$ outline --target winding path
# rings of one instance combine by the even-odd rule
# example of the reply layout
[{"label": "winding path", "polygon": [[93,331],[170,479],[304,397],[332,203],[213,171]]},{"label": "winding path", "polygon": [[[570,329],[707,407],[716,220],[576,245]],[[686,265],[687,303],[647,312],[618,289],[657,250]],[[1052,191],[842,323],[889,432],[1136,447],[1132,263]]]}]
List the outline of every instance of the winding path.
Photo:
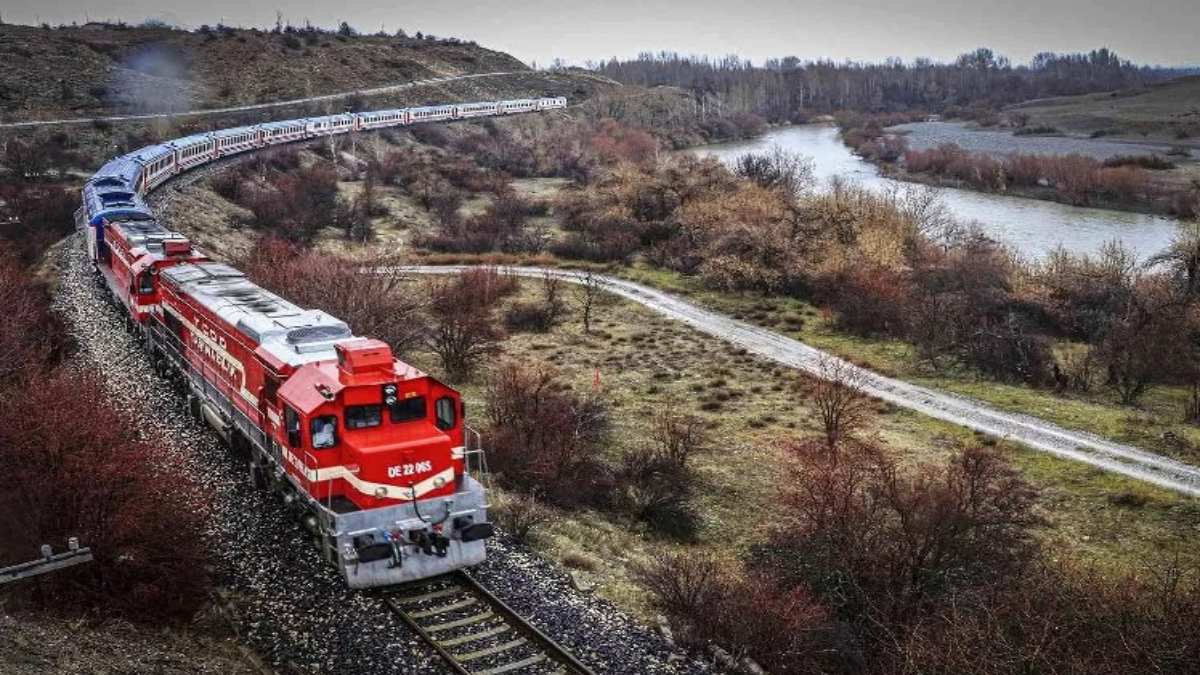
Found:
[{"label": "winding path", "polygon": [[[931,389],[888,377],[842,362],[860,376],[866,393],[895,405],[997,437],[1014,441],[1056,456],[1077,461],[1194,496],[1200,496],[1200,468],[1086,432],[1068,429],[1035,417],[1003,411],[977,400]],[[751,352],[789,367],[820,376],[823,364],[836,357],[782,334],[702,308],[677,296],[635,282],[604,275],[593,275],[606,291],[638,303],[669,318],[683,322],[702,332],[740,346]],[[498,267],[500,272],[526,277],[550,276],[572,283],[584,283],[586,274],[581,272],[539,267]],[[399,266],[386,271],[416,274],[441,274],[461,272],[473,266],[454,265],[450,266]]]},{"label": "winding path", "polygon": [[427,78],[406,83],[279,101],[221,108],[144,114],[40,120],[0,123],[0,129],[63,125],[85,124],[99,122],[118,122],[137,121],[188,116],[223,114],[266,109],[316,102],[342,99],[354,96],[373,96],[395,92],[415,87],[470,79],[528,74],[535,71],[502,71],[446,77]]}]

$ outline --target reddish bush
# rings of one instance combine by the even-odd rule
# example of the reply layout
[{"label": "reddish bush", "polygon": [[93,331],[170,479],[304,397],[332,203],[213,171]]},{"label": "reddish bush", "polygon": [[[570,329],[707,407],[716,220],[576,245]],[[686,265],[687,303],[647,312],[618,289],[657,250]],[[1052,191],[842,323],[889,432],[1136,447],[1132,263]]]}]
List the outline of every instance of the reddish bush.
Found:
[{"label": "reddish bush", "polygon": [[600,503],[606,492],[607,472],[598,459],[598,451],[607,441],[610,425],[607,406],[600,399],[579,397],[557,379],[555,371],[544,365],[523,366],[506,362],[492,373],[486,390],[490,468],[501,474],[504,484],[525,492],[534,492],[560,507]]},{"label": "reddish bush", "polygon": [[627,161],[637,164],[645,164],[657,157],[658,143],[651,135],[641,130],[622,125],[612,120],[605,120],[600,123],[591,136],[590,143],[592,151],[604,161],[611,162]]},{"label": "reddish bush", "polygon": [[834,310],[837,324],[842,328],[858,335],[876,335],[903,336],[907,329],[907,308],[911,292],[906,278],[901,273],[881,266],[864,264],[845,269],[818,280],[815,289],[818,298]]},{"label": "reddish bush", "polygon": [[[530,204],[510,191],[501,191],[484,212],[466,221],[457,218],[443,217],[436,232],[415,238],[414,244],[437,251],[456,253],[481,253],[494,251],[511,253],[540,251],[544,243],[541,233],[531,231],[527,226],[527,219],[531,209]],[[457,213],[457,204],[453,209]]]},{"label": "reddish bush", "polygon": [[337,173],[323,162],[312,166],[276,176],[266,185],[260,185],[252,189],[242,188],[240,192],[243,196],[242,204],[251,210],[254,216],[253,226],[267,230],[292,242],[308,244],[321,228],[335,225],[338,202]]},{"label": "reddish bush", "polygon": [[915,471],[903,471],[885,448],[854,441],[831,447],[821,439],[787,444],[784,449],[794,462],[793,474],[781,496],[787,515],[773,538],[771,565],[787,578],[805,582],[847,620],[883,622],[906,621],[928,603],[960,589],[1016,577],[1037,551],[1030,529],[1041,521],[1033,512],[1035,493],[996,452],[982,448],[965,448],[942,466],[925,466]]},{"label": "reddish bush", "polygon": [[6,253],[11,253],[27,265],[39,258],[46,248],[74,230],[74,212],[79,206],[77,193],[58,186],[35,183],[20,183],[0,186],[0,219],[10,214],[16,221],[0,226],[0,234],[6,249]]},{"label": "reddish bush", "polygon": [[635,576],[640,585],[650,591],[656,605],[670,617],[684,643],[697,647],[714,644],[738,654],[746,654],[765,665],[770,672],[793,674],[828,672],[823,668],[830,665],[828,638],[830,632],[825,611],[810,593],[800,588],[785,591],[759,577],[749,578],[736,565],[725,563],[705,552],[662,553],[635,569]]},{"label": "reddish bush", "polygon": [[515,278],[499,275],[493,270],[471,270],[453,277],[433,279],[427,283],[428,321],[424,331],[426,347],[438,355],[447,378],[453,382],[465,381],[470,378],[484,358],[498,352],[503,333],[494,316],[496,301],[516,288]]},{"label": "reddish bush", "polygon": [[251,279],[302,307],[321,309],[343,320],[357,333],[386,341],[399,356],[418,343],[422,336],[422,324],[419,318],[425,300],[411,290],[412,282],[403,275],[390,271],[397,261],[384,257],[361,260],[344,259],[332,254],[304,249],[277,238],[267,237],[261,240],[239,266]]},{"label": "reddish bush", "polygon": [[95,562],[42,578],[43,600],[58,607],[79,604],[138,621],[189,618],[206,599],[205,555],[202,540],[202,502],[195,487],[113,407],[110,399],[95,376],[73,370],[42,371],[30,369],[27,381],[0,392],[0,417],[17,423],[0,425],[0,460],[8,467],[10,483],[0,500],[0,548],[8,562],[29,558],[43,542],[61,546],[67,536],[76,536],[93,551]]},{"label": "reddish bush", "polygon": [[0,333],[0,388],[18,377],[23,371],[34,370],[53,364],[66,348],[66,338],[57,315],[50,311],[50,295],[46,287],[32,278],[31,271],[21,266],[13,256],[0,253],[0,306],[4,307],[5,328]]}]

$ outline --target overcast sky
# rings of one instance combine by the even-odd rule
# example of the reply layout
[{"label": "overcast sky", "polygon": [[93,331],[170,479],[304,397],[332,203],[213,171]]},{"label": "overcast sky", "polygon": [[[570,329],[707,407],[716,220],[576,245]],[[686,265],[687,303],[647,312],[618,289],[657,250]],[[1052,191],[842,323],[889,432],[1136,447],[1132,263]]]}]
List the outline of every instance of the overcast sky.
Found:
[{"label": "overcast sky", "polygon": [[403,29],[466,38],[543,65],[557,56],[572,63],[615,56],[628,57],[645,50],[717,55],[735,53],[759,62],[770,56],[871,60],[925,56],[943,60],[980,46],[988,46],[1020,62],[1040,51],[1082,51],[1105,45],[1136,62],[1167,65],[1200,64],[1200,0],[1007,0],[999,2],[912,0],[697,0],[661,2],[650,0],[466,0],[455,2],[352,2],[215,0],[179,2],[142,0],[4,0],[0,8],[4,21],[22,23],[122,19],[135,23],[152,17],[189,27],[220,22],[247,27],[274,25],[277,8],[289,22],[333,26],[345,19],[362,31]]}]

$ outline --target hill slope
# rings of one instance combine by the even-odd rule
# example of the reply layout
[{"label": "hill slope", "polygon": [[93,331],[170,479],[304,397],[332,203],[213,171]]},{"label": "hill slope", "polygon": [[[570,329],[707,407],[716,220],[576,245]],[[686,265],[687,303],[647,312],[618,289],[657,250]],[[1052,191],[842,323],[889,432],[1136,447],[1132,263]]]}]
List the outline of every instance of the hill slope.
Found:
[{"label": "hill slope", "polygon": [[1049,126],[1076,133],[1122,136],[1141,138],[1150,137],[1178,142],[1200,138],[1200,76],[1189,76],[1141,88],[1102,93],[1037,100],[1011,107],[1028,114],[1031,126]]},{"label": "hill slope", "polygon": [[409,38],[365,36],[349,37],[320,32],[280,33],[227,29],[194,33],[164,28],[130,28],[94,25],[53,29],[4,24],[0,29],[0,113],[7,120],[83,115],[161,112],[265,102],[400,83],[430,77],[529,69],[514,57],[469,43]]}]

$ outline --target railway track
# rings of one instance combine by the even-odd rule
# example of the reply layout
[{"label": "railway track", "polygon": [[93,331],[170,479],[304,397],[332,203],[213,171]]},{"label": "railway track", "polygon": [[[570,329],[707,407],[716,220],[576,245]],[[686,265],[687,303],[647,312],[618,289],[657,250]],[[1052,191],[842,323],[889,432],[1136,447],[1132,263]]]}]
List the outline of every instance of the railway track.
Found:
[{"label": "railway track", "polygon": [[499,675],[510,673],[517,675],[592,675],[592,671],[480,584],[466,571],[428,579],[387,595],[385,600],[391,609],[442,657],[451,670],[459,675]]}]

